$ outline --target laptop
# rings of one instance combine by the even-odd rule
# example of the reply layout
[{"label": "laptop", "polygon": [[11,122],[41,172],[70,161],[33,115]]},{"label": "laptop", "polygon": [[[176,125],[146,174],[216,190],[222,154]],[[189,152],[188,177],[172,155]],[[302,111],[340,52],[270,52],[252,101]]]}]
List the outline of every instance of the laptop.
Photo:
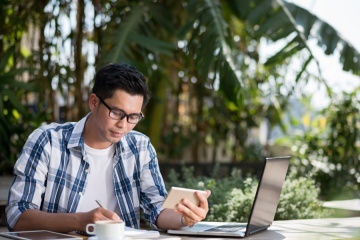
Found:
[{"label": "laptop", "polygon": [[282,188],[288,170],[290,159],[289,155],[282,157],[278,157],[266,158],[255,196],[250,214],[247,224],[231,222],[200,222],[191,227],[186,227],[176,230],[168,230],[167,234],[185,235],[208,236],[237,237],[246,237],[264,230],[270,227],[274,219]]}]

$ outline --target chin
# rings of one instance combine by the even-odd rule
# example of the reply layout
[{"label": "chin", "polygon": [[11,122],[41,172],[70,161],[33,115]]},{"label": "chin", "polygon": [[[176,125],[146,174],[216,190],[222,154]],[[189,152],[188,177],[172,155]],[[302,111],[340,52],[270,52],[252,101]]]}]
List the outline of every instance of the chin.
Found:
[{"label": "chin", "polygon": [[110,137],[108,140],[112,143],[116,143],[120,141],[125,135],[126,134],[122,135],[119,137]]}]

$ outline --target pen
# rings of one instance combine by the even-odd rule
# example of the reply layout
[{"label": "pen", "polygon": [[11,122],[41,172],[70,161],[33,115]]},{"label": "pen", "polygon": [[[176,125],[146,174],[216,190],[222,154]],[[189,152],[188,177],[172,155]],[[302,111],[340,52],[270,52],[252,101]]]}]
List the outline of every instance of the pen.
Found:
[{"label": "pen", "polygon": [[102,205],[99,200],[95,200],[97,204],[101,207],[105,209]]},{"label": "pen", "polygon": [[[95,200],[97,204],[101,207],[105,209],[101,203],[100,200]],[[119,222],[123,222],[123,220],[120,219],[120,221]],[[118,221],[118,220],[115,220],[115,221]],[[114,220],[114,219],[113,219]]]}]

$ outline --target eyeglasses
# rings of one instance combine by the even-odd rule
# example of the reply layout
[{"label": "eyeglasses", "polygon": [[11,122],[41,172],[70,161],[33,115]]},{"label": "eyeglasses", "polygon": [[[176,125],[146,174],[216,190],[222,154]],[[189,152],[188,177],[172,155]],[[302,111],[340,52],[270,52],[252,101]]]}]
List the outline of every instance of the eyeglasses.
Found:
[{"label": "eyeglasses", "polygon": [[126,114],[126,112],[120,109],[113,109],[106,104],[106,103],[101,97],[97,96],[99,99],[109,111],[109,117],[116,120],[121,120],[125,118],[126,117],[128,123],[135,124],[136,124],[141,121],[144,117],[143,113],[141,111],[140,114],[134,113],[130,114]]}]

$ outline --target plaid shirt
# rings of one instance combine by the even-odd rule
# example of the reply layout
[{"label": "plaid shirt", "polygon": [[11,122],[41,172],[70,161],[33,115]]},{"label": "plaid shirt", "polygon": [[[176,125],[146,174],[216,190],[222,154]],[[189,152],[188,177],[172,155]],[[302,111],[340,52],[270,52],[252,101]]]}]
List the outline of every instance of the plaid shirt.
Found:
[{"label": "plaid shirt", "polygon": [[[87,186],[87,174],[90,170],[84,146],[84,140],[83,131],[88,115],[76,123],[52,124],[36,129],[29,137],[14,167],[15,178],[9,193],[6,211],[8,227],[12,231],[21,214],[28,209],[37,209],[51,213],[75,213],[80,202],[86,200],[82,198]],[[116,199],[120,209],[120,216],[129,227],[140,228],[140,205],[144,211],[145,219],[150,223],[151,227],[156,228],[156,219],[162,209],[162,202],[167,194],[159,168],[155,150],[146,136],[136,131],[131,131],[117,143],[114,158],[113,182]]]}]

